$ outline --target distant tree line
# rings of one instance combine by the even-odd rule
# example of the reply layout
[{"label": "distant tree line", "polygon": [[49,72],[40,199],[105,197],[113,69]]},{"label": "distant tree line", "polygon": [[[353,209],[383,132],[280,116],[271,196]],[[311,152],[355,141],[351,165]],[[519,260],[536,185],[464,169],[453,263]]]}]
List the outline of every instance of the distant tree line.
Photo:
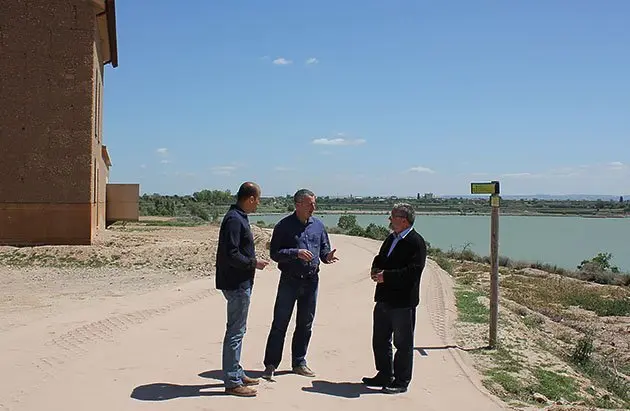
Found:
[{"label": "distant tree line", "polygon": [[[466,197],[452,198],[440,198],[419,195],[413,198],[385,197],[336,197],[322,196],[317,199],[318,210],[343,212],[361,211],[388,212],[396,202],[404,201],[410,203],[418,213],[443,213],[465,215],[485,214],[489,212],[489,201],[487,197],[475,198]],[[164,216],[197,218],[206,221],[212,221],[222,216],[235,200],[235,195],[229,190],[202,190],[189,195],[175,195],[143,194],[140,199],[140,214],[144,216]],[[624,216],[630,214],[630,202],[622,197],[617,200],[561,200],[539,199],[501,199],[501,210],[503,214],[532,215],[562,215],[605,216]],[[264,213],[281,213],[292,212],[294,208],[291,195],[272,197],[263,197],[257,212]]]}]

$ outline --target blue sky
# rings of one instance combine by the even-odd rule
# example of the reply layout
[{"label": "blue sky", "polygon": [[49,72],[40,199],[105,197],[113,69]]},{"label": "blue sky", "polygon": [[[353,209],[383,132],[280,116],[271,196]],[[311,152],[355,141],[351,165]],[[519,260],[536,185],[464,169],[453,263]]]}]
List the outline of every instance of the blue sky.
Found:
[{"label": "blue sky", "polygon": [[630,182],[630,0],[429,1],[412,0],[234,1],[188,0],[179,5],[171,0],[117,1],[119,67],[105,69],[104,134],[113,163],[109,182],[138,182],[143,193],[186,194],[206,188],[236,190],[242,181],[253,180],[262,185],[263,195],[284,195],[306,186],[320,195],[413,195],[417,193],[468,194],[470,181],[501,180],[503,194],[629,194]]}]

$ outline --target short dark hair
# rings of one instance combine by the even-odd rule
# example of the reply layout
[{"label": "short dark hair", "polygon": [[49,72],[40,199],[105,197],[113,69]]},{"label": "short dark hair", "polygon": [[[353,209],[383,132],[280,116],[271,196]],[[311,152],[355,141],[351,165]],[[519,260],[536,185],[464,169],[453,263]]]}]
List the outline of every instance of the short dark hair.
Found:
[{"label": "short dark hair", "polygon": [[237,194],[237,201],[241,201],[245,200],[250,197],[258,197],[260,194],[260,187],[256,183],[250,182],[244,182],[240,187]]},{"label": "short dark hair", "polygon": [[310,190],[306,189],[300,189],[295,193],[293,198],[294,202],[294,203],[298,203],[302,201],[305,197],[309,196],[313,196],[314,198],[315,194]]}]

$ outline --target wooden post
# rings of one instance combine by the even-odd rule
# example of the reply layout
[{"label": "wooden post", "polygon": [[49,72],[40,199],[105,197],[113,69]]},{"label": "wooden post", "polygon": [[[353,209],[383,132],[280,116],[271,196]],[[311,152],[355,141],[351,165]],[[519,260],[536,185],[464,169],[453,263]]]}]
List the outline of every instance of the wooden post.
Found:
[{"label": "wooden post", "polygon": [[498,304],[499,292],[499,274],[498,270],[499,264],[498,258],[499,258],[498,250],[499,244],[499,205],[500,199],[498,194],[491,195],[491,237],[490,252],[491,266],[490,289],[490,321],[489,348],[494,349],[497,347]]}]

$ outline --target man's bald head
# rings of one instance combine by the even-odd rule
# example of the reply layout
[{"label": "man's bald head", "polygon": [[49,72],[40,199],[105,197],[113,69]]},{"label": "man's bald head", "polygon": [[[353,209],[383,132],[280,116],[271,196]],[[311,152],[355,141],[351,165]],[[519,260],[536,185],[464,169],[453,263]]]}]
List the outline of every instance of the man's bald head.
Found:
[{"label": "man's bald head", "polygon": [[255,211],[260,201],[261,190],[259,185],[253,182],[244,182],[240,187],[237,194],[237,202],[242,209],[247,213],[250,213]]}]

